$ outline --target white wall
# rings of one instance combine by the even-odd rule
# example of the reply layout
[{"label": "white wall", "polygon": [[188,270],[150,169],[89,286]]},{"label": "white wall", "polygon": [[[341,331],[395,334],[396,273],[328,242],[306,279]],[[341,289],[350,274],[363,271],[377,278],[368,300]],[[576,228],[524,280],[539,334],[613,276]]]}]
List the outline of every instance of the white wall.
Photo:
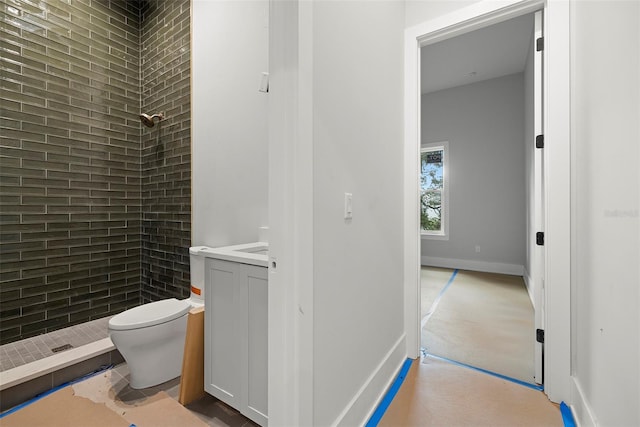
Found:
[{"label": "white wall", "polygon": [[[525,199],[525,152],[523,143],[524,127],[524,106],[523,73],[506,76],[422,95],[422,144],[449,140],[449,201],[449,240],[422,239],[422,263],[432,264],[445,260],[462,261],[459,268],[476,268],[522,275],[525,258],[525,232],[526,222]],[[476,253],[476,246],[480,246],[480,252]]]},{"label": "white wall", "polygon": [[192,15],[192,245],[222,246],[258,240],[258,227],[268,225],[268,177],[267,94],[258,91],[261,73],[268,71],[268,0],[243,1],[193,0]]},{"label": "white wall", "polygon": [[[404,1],[351,2],[272,2],[273,29],[270,36],[270,62],[273,86],[270,95],[269,160],[271,235],[270,257],[277,259],[277,268],[270,267],[269,286],[269,409],[270,425],[363,425],[405,359],[402,226],[403,151],[403,53]],[[343,220],[344,192],[353,193],[353,220]]]},{"label": "white wall", "polygon": [[640,271],[639,197],[640,85],[640,3],[636,1],[606,2],[591,2],[575,1],[572,10],[572,121],[573,173],[572,188],[574,200],[572,332],[574,341],[572,369],[575,377],[577,414],[584,425],[622,426],[640,425]]},{"label": "white wall", "polygon": [[470,5],[479,1],[480,0],[406,0],[405,19],[405,24],[407,28],[438,17]]},{"label": "white wall", "polygon": [[[361,425],[406,355],[403,334],[402,184],[403,180],[403,57],[404,3],[397,1],[360,2],[318,2],[313,3],[312,33],[313,187],[313,305],[314,324],[313,361],[313,425]],[[345,191],[353,194],[353,220],[343,219]]]}]

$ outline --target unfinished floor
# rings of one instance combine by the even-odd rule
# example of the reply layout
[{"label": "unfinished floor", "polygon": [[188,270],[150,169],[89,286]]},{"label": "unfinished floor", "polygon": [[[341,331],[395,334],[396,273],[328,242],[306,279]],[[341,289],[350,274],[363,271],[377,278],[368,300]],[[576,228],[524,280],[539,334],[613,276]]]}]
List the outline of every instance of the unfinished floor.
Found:
[{"label": "unfinished floor", "polygon": [[423,359],[414,361],[402,385],[378,425],[382,427],[407,427],[430,426],[464,427],[497,426],[521,426],[560,427],[564,425],[559,407],[548,400],[544,393],[497,377],[459,366],[427,356]]},{"label": "unfinished floor", "polygon": [[[403,384],[378,425],[395,427],[430,426],[538,426],[559,427],[564,425],[558,406],[550,402],[543,393],[511,382],[427,356],[423,359],[414,361]],[[132,423],[140,427],[147,425],[156,427],[169,426],[176,420],[183,427],[215,426],[220,427],[252,427],[257,426],[232,408],[208,395],[184,407],[177,403],[179,391],[179,378],[155,387],[136,391],[129,387],[128,368],[125,363],[57,391],[64,393],[55,401],[40,400],[30,404],[1,420],[0,425],[10,427],[23,425],[26,418],[31,426],[66,426],[100,427],[116,425],[116,416],[129,423],[121,424],[126,427]],[[51,410],[51,405],[61,401],[67,411]],[[70,415],[77,417],[81,415],[82,424],[75,424],[68,419]],[[44,424],[39,424],[28,417],[42,417],[46,417]],[[67,402],[85,400],[85,405],[72,405]],[[114,418],[114,422],[104,423],[108,416]],[[166,412],[161,419],[156,418],[162,411]],[[68,414],[74,410],[81,413]]]},{"label": "unfinished floor", "polygon": [[[127,426],[134,424],[138,426],[171,427],[178,425],[185,427],[215,426],[220,427],[254,427],[258,425],[243,416],[239,412],[207,394],[202,398],[184,407],[178,403],[180,377],[154,387],[138,390],[132,389],[129,385],[129,371],[127,365],[123,363],[113,368],[61,388],[48,396],[29,402],[0,420],[0,425],[9,427],[29,425],[30,427],[45,426],[49,427],[58,426],[72,427],[81,425],[85,427]],[[67,411],[59,411],[59,406],[64,406]]]},{"label": "unfinished floor", "polygon": [[535,341],[534,310],[522,276],[427,267],[423,267],[421,276],[422,292],[422,346],[428,354],[442,357],[507,376],[531,384],[535,383],[534,357]]}]

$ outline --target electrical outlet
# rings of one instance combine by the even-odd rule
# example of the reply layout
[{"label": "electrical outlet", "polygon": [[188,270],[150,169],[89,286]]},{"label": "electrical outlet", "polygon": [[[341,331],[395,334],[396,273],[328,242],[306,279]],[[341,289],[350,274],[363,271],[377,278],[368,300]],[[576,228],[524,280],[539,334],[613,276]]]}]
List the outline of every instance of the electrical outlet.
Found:
[{"label": "electrical outlet", "polygon": [[475,247],[475,251],[476,253],[480,253],[481,249],[480,245],[476,245]]}]

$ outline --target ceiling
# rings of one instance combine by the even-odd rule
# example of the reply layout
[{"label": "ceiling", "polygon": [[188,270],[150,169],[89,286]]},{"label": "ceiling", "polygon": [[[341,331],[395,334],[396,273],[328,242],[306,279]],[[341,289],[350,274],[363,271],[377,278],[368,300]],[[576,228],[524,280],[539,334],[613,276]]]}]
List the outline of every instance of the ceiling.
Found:
[{"label": "ceiling", "polygon": [[423,94],[503,76],[524,71],[529,47],[532,42],[533,26],[533,14],[529,14],[506,21],[427,46],[421,49],[421,90]]}]

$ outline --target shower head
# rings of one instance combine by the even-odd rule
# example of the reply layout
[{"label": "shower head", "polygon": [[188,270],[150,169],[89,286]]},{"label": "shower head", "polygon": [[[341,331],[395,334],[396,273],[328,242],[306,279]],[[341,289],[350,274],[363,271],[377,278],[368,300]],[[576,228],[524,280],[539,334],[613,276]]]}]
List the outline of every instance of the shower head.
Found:
[{"label": "shower head", "polygon": [[156,114],[154,114],[150,116],[145,113],[143,113],[139,116],[141,121],[145,126],[149,127],[153,127],[155,124],[154,118],[155,120],[156,118],[160,121],[164,119],[164,117],[162,113]]}]

